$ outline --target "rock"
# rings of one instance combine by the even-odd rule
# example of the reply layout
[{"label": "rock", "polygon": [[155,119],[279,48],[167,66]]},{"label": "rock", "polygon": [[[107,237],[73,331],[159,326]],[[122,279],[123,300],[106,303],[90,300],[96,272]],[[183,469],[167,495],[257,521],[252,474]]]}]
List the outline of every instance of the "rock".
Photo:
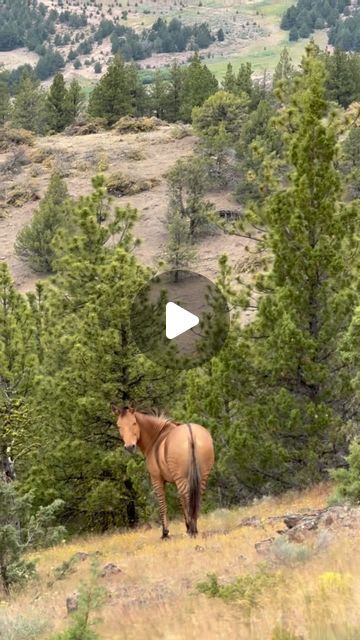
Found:
[{"label": "rock", "polygon": [[122,571],[116,564],[112,563],[107,563],[103,568],[99,575],[102,577],[106,577],[111,575],[115,575],[122,572]]},{"label": "rock", "polygon": [[79,593],[77,592],[72,593],[74,594],[69,595],[66,599],[66,605],[67,613],[70,614],[77,610],[78,609],[79,599]]},{"label": "rock", "polygon": [[261,520],[256,516],[250,516],[252,517],[245,518],[240,521],[238,525],[240,527],[248,526],[257,527],[261,526]]},{"label": "rock", "polygon": [[270,549],[271,545],[275,539],[275,537],[273,536],[258,542],[256,543],[255,544],[255,548],[258,554],[267,554]]},{"label": "rock", "polygon": [[89,556],[90,555],[89,553],[78,551],[80,552],[76,552],[72,557],[72,561],[77,562],[86,560]]},{"label": "rock", "polygon": [[205,548],[199,545],[196,545],[195,547],[195,551],[201,552],[205,551]]}]

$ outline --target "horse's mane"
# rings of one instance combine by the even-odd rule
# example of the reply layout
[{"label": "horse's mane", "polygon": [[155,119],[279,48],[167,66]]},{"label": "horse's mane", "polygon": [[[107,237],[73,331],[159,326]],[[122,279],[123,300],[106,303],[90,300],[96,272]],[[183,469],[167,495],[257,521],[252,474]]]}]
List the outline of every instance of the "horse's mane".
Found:
[{"label": "horse's mane", "polygon": [[174,424],[176,425],[181,424],[172,418],[167,415],[163,410],[160,410],[156,408],[153,408],[149,410],[143,410],[139,408],[135,410],[143,414],[157,419],[161,422],[162,422],[161,428],[162,428],[168,423]]}]

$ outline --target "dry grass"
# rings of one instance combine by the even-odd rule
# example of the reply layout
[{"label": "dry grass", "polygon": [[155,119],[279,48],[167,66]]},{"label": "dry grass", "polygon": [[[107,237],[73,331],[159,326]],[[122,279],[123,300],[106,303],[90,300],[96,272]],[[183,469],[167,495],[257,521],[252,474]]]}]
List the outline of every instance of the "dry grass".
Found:
[{"label": "dry grass", "polygon": [[[307,640],[356,640],[360,633],[360,555],[357,548],[356,530],[334,537],[332,544],[306,562],[277,567],[281,574],[279,586],[260,594],[259,605],[246,615],[240,602],[228,604],[218,599],[211,599],[197,592],[196,585],[210,573],[216,574],[221,582],[233,581],[239,575],[253,572],[262,558],[255,550],[255,543],[275,533],[282,526],[278,521],[266,522],[260,527],[237,527],[239,521],[254,514],[263,520],[271,516],[280,516],[290,512],[325,506],[329,493],[329,487],[321,486],[300,494],[289,494],[277,499],[264,499],[248,507],[231,510],[218,510],[200,518],[200,535],[195,541],[185,537],[182,521],[171,522],[171,538],[165,542],[160,541],[158,527],[129,532],[83,538],[41,553],[39,564],[40,580],[2,606],[8,617],[24,616],[47,619],[54,630],[66,627],[65,597],[77,589],[80,581],[89,575],[90,559],[78,563],[76,571],[63,580],[54,581],[52,586],[54,568],[78,551],[101,552],[100,565],[112,562],[121,568],[121,573],[105,578],[99,578],[111,595],[102,612],[103,621],[98,630],[102,640],[144,640],[150,638],[173,640],[216,640],[224,638],[267,640],[281,638],[272,635],[275,627],[281,625]],[[357,636],[345,631],[351,627],[358,627]]]}]

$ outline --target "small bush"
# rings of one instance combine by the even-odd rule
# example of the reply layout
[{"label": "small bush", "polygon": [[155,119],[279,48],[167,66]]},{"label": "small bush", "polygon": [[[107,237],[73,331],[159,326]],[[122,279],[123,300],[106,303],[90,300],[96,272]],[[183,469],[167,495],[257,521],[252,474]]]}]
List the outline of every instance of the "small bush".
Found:
[{"label": "small bush", "polygon": [[21,145],[34,146],[34,135],[30,132],[24,129],[17,129],[8,127],[4,127],[0,129],[0,151],[6,151],[11,147],[15,145]]},{"label": "small bush", "polygon": [[0,640],[37,640],[49,629],[49,622],[43,618],[39,620],[39,617],[27,618],[21,615],[16,614],[16,618],[12,618],[7,612],[0,612]]},{"label": "small bush", "polygon": [[102,587],[97,587],[98,573],[96,564],[92,565],[92,577],[89,583],[82,583],[79,589],[78,607],[71,617],[71,621],[68,629],[63,632],[52,637],[51,640],[100,640],[95,628],[99,624],[100,619],[94,615],[97,611],[101,609],[105,602],[107,594],[106,590]]},{"label": "small bush", "polygon": [[216,574],[208,574],[208,580],[197,585],[198,591],[212,597],[218,597],[228,602],[235,601],[241,604],[246,608],[251,609],[258,605],[260,597],[265,590],[276,587],[280,580],[280,574],[270,571],[266,565],[261,565],[257,570],[255,574],[246,574],[237,578],[234,582],[223,585],[219,584]]},{"label": "small bush", "polygon": [[138,117],[124,116],[117,121],[114,126],[114,129],[119,133],[145,132],[154,130],[162,124],[161,120],[160,120],[155,117]]},{"label": "small bush", "polygon": [[150,190],[160,182],[157,178],[141,179],[135,179],[120,173],[116,173],[108,177],[106,181],[107,192],[118,197],[129,195],[133,195],[141,192]]},{"label": "small bush", "polygon": [[271,556],[276,561],[283,564],[289,564],[305,562],[311,558],[313,552],[306,544],[302,544],[290,542],[286,537],[280,537],[273,542],[270,549]]}]

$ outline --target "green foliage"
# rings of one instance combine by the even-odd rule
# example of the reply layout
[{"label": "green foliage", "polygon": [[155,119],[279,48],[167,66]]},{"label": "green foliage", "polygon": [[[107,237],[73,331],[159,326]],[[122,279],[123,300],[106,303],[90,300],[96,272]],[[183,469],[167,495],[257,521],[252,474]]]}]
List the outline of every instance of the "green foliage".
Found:
[{"label": "green foliage", "polygon": [[[341,346],[353,315],[356,302],[356,228],[359,212],[358,203],[343,205],[340,176],[337,168],[337,141],[341,131],[338,121],[330,116],[325,96],[325,69],[315,50],[310,45],[302,63],[302,72],[295,91],[277,123],[277,131],[282,133],[286,164],[281,182],[276,184],[270,163],[265,165],[271,190],[260,207],[250,207],[245,223],[238,223],[232,231],[246,237],[264,273],[258,276],[255,289],[243,284],[238,295],[233,288],[233,277],[226,261],[222,261],[219,284],[227,293],[235,308],[256,308],[257,314],[245,328],[234,318],[233,329],[218,360],[188,379],[187,415],[210,426],[220,453],[215,480],[225,505],[258,492],[269,492],[299,486],[318,480],[339,460],[346,443],[348,408],[354,400],[352,384],[354,362],[346,363]],[[251,224],[262,231],[262,237],[252,241]]]},{"label": "green foliage", "polygon": [[61,132],[70,121],[69,114],[67,108],[67,90],[65,84],[63,74],[57,73],[50,87],[47,97],[48,125],[50,129],[57,132]]},{"label": "green foliage", "polygon": [[44,300],[39,310],[33,302],[41,325],[42,365],[38,379],[35,398],[38,414],[34,420],[41,444],[34,453],[24,481],[26,486],[34,488],[37,503],[45,504],[59,496],[66,502],[65,515],[70,526],[78,531],[84,529],[98,530],[134,523],[143,509],[149,492],[148,485],[138,495],[127,472],[128,458],[120,445],[110,406],[112,402],[123,404],[131,400],[156,404],[177,390],[166,388],[167,372],[159,370],[138,352],[131,335],[130,312],[134,297],[148,276],[148,271],[137,262],[133,254],[136,243],[132,233],[137,212],[130,208],[116,208],[109,217],[109,205],[102,176],[97,176],[93,182],[94,192],[71,204],[71,217],[74,221],[74,232],[59,231],[55,245],[56,259],[54,266],[56,272],[51,285],[45,287]]},{"label": "green foliage", "polygon": [[191,244],[191,238],[189,228],[189,224],[185,217],[176,209],[168,212],[167,225],[168,239],[166,248],[162,256],[167,269],[175,271],[188,268],[194,261],[196,254],[195,248]]},{"label": "green foliage", "polygon": [[192,119],[195,132],[200,136],[205,147],[210,153],[221,154],[226,148],[233,147],[239,138],[245,118],[248,98],[245,93],[241,97],[224,91],[218,91],[207,99],[200,107],[194,107],[192,114]]},{"label": "green foliage", "polygon": [[82,583],[79,588],[78,607],[76,611],[72,613],[71,621],[67,630],[63,632],[51,637],[51,640],[100,640],[100,637],[96,631],[96,627],[102,620],[95,615],[105,604],[107,593],[105,589],[97,584],[98,576],[96,565],[93,565],[92,572],[92,579],[87,583]]},{"label": "green foliage", "polygon": [[329,33],[329,43],[336,47],[346,51],[360,51],[360,37],[359,33],[360,23],[360,11],[355,11],[352,15],[345,18],[345,20],[336,20],[332,26]]},{"label": "green foliage", "polygon": [[50,621],[43,618],[41,619],[37,616],[27,617],[29,616],[17,615],[15,619],[5,611],[0,609],[0,636],[1,640],[38,640],[48,629],[50,625]]},{"label": "green foliage", "polygon": [[312,549],[305,544],[294,543],[290,541],[284,536],[283,536],[276,539],[271,546],[271,555],[274,560],[282,564],[289,565],[287,564],[301,563],[305,562],[312,557]]},{"label": "green foliage", "polygon": [[7,119],[9,115],[10,107],[10,96],[8,87],[6,82],[0,78],[0,126],[4,124]]},{"label": "green foliage", "polygon": [[53,241],[59,229],[64,228],[71,229],[72,223],[68,193],[66,185],[56,170],[51,176],[48,189],[39,207],[35,212],[30,224],[23,227],[18,234],[16,241],[15,248],[16,252],[19,256],[27,261],[33,270],[45,273],[52,273],[54,269],[53,263],[55,256]]},{"label": "green foliage", "polygon": [[172,169],[168,172],[167,176],[169,192],[169,208],[171,213],[176,212],[184,219],[188,221],[188,228],[190,238],[205,229],[209,222],[209,215],[213,210],[213,205],[209,202],[204,200],[205,191],[208,185],[208,178],[205,163],[195,157],[188,159],[181,159],[177,161]]},{"label": "green foliage", "polygon": [[347,468],[337,469],[332,471],[331,474],[337,485],[335,497],[338,500],[347,500],[355,504],[360,504],[360,444],[358,441],[354,441],[350,446],[350,452],[346,459],[348,466]]},{"label": "green foliage", "polygon": [[327,74],[326,83],[327,95],[329,99],[337,102],[342,106],[346,108],[352,102],[360,99],[360,56],[357,54],[349,54],[337,48],[332,55],[329,54],[325,56],[325,61]]},{"label": "green foliage", "polygon": [[35,562],[27,560],[23,557],[26,551],[57,543],[64,537],[65,531],[63,527],[58,527],[53,524],[63,504],[62,500],[57,500],[45,507],[40,507],[37,511],[33,512],[33,499],[31,494],[19,495],[14,482],[7,483],[0,480],[0,585],[5,593],[9,593],[11,586],[24,583],[35,575]]},{"label": "green foliage", "polygon": [[208,574],[208,580],[197,584],[197,590],[202,593],[210,597],[218,597],[222,599],[226,602],[235,602],[241,605],[247,610],[251,610],[258,606],[261,596],[268,590],[273,590],[278,585],[281,578],[280,574],[272,572],[266,565],[260,565],[254,574],[246,574],[238,577],[234,582],[227,584],[220,584],[215,574]]},{"label": "green foliage", "polygon": [[190,63],[183,72],[183,77],[181,99],[180,115],[185,122],[190,122],[192,110],[194,107],[202,105],[205,100],[211,95],[217,91],[218,85],[216,78],[205,65],[201,61],[199,55],[195,54]]},{"label": "green foliage", "polygon": [[285,30],[289,30],[292,35],[289,39],[295,40],[295,31],[302,37],[308,37],[315,29],[327,27],[332,27],[341,24],[341,15],[345,7],[350,4],[350,0],[334,0],[331,2],[320,0],[315,0],[311,2],[307,0],[298,0],[296,4],[289,7],[284,14],[281,21],[281,28]]},{"label": "green foliage", "polygon": [[134,114],[137,106],[134,97],[139,80],[138,75],[135,69],[132,65],[126,65],[120,56],[116,55],[114,60],[100,80],[91,95],[89,103],[89,112],[92,116],[105,118],[108,125],[112,125],[122,116]]},{"label": "green foliage", "polygon": [[47,123],[46,120],[47,116],[46,111],[46,94],[37,84],[31,77],[27,75],[23,77],[14,101],[11,118],[13,127],[26,129],[42,135],[46,130]]}]

